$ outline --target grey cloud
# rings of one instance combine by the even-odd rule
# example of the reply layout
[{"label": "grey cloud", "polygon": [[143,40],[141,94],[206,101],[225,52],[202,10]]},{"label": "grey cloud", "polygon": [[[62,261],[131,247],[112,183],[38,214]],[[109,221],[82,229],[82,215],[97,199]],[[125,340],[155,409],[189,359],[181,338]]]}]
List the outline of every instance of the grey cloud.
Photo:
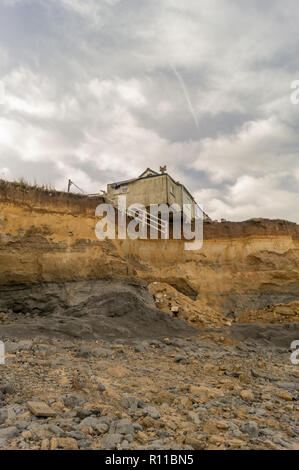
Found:
[{"label": "grey cloud", "polygon": [[[158,169],[160,164],[167,164],[170,173],[190,188],[212,217],[223,217],[236,220],[252,217],[286,217],[299,222],[298,209],[299,165],[298,146],[299,106],[290,105],[290,83],[299,77],[297,62],[297,34],[299,23],[299,11],[295,0],[278,1],[190,0],[186,3],[178,0],[87,0],[83,2],[78,0],[6,0],[0,4],[0,85],[5,91],[0,110],[0,170],[12,178],[23,177],[63,189],[69,176],[81,187],[92,192],[112,181],[135,176],[148,166]],[[257,190],[259,199],[252,196]]]}]

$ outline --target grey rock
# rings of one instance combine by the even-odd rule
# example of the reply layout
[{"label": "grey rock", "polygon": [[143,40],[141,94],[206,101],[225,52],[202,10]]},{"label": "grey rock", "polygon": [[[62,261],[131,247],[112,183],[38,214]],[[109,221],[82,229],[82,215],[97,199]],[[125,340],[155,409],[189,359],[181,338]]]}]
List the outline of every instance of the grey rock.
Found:
[{"label": "grey rock", "polygon": [[28,431],[37,432],[44,430],[48,431],[48,426],[47,424],[43,424],[41,425],[38,421],[36,422],[32,421],[27,427],[27,429]]},{"label": "grey rock", "polygon": [[199,425],[200,425],[200,419],[199,415],[195,412],[193,411],[189,411],[187,414],[187,415],[194,424]]},{"label": "grey rock", "polygon": [[278,445],[287,449],[290,449],[291,447],[284,439],[280,438],[275,438],[277,439],[273,439],[273,442]]},{"label": "grey rock", "polygon": [[19,439],[21,440],[17,443],[19,444],[17,444],[19,449],[23,449],[27,448],[27,444],[24,439]]},{"label": "grey rock", "polygon": [[8,415],[9,419],[13,419],[19,415],[24,413],[28,411],[28,410],[27,406],[18,404],[14,404],[7,407]]},{"label": "grey rock", "polygon": [[71,349],[71,350],[75,348],[74,342],[73,344],[71,341],[64,341],[62,345],[61,345],[63,349]]},{"label": "grey rock", "polygon": [[265,416],[267,415],[267,411],[265,409],[261,408],[257,408],[256,410],[255,408],[255,415],[259,417]]},{"label": "grey rock", "polygon": [[23,340],[18,343],[18,350],[21,351],[28,351],[32,349],[33,345],[32,341],[28,340]]},{"label": "grey rock", "polygon": [[18,350],[18,343],[13,342],[9,341],[7,342],[5,342],[5,352],[9,354],[15,354]]},{"label": "grey rock", "polygon": [[16,426],[8,426],[10,427],[2,428],[0,430],[0,440],[3,439],[9,439],[15,437],[19,434],[19,431]]},{"label": "grey rock", "polygon": [[151,406],[146,406],[143,410],[143,414],[149,416],[153,419],[159,419],[161,415],[160,414],[160,413],[155,407]]},{"label": "grey rock", "polygon": [[79,426],[79,428],[86,427],[91,427],[95,429],[100,423],[99,418],[91,416],[89,417],[87,417],[82,420]]},{"label": "grey rock", "polygon": [[196,409],[196,413],[201,417],[203,417],[207,415],[208,413],[208,412],[207,408],[203,407],[197,407]]},{"label": "grey rock", "polygon": [[60,436],[64,435],[64,431],[61,428],[54,424],[52,424],[49,426],[49,430],[56,435]]},{"label": "grey rock", "polygon": [[158,430],[157,429],[156,434],[159,438],[167,438],[172,436],[172,433],[166,430]]},{"label": "grey rock", "polygon": [[78,356],[76,357],[87,358],[91,355],[92,355],[92,348],[90,346],[84,345],[83,346],[82,345],[76,355]]},{"label": "grey rock", "polygon": [[99,418],[99,423],[107,424],[109,427],[111,423],[111,419],[109,417],[105,416]]},{"label": "grey rock", "polygon": [[95,417],[91,416],[82,420],[78,427],[79,430],[83,428],[84,427],[90,427],[99,434],[103,434],[107,432],[109,428],[111,421],[108,417],[104,416],[105,417]]},{"label": "grey rock", "polygon": [[299,381],[295,381],[293,382],[277,382],[276,385],[280,388],[290,391],[299,391]]},{"label": "grey rock", "polygon": [[19,351],[27,351],[32,349],[32,342],[28,340],[22,340],[24,341],[15,342],[9,341],[5,343],[5,349],[6,353],[13,354],[14,354]]},{"label": "grey rock", "polygon": [[98,423],[95,427],[94,425],[94,430],[96,430],[98,434],[105,434],[109,429],[109,425],[103,422]]},{"label": "grey rock", "polygon": [[138,400],[136,397],[130,396],[126,396],[121,399],[121,404],[125,409],[129,409],[132,411],[136,411],[138,406]]},{"label": "grey rock", "polygon": [[174,360],[175,363],[186,364],[189,362],[187,358],[183,356],[176,356]]},{"label": "grey rock", "polygon": [[64,404],[67,408],[71,408],[82,405],[82,404],[84,401],[84,399],[80,396],[76,394],[68,394],[70,395],[65,395],[60,398],[63,400]]},{"label": "grey rock", "polygon": [[101,357],[106,358],[112,355],[112,351],[110,349],[106,349],[101,347],[99,347],[92,350],[92,355],[98,358]]},{"label": "grey rock", "polygon": [[90,416],[94,415],[96,416],[100,416],[101,414],[101,409],[97,408],[93,408],[91,409],[86,409],[78,410],[76,416],[81,419],[83,419]]},{"label": "grey rock", "polygon": [[98,391],[102,392],[106,390],[106,388],[104,384],[100,383],[99,383],[97,387]]},{"label": "grey rock", "polygon": [[6,446],[7,442],[8,441],[4,438],[0,438],[0,449],[4,448]]},{"label": "grey rock", "polygon": [[37,344],[33,346],[33,349],[36,356],[37,356],[42,353],[47,355],[49,358],[52,354],[53,356],[56,352],[56,348],[53,346],[46,344]]},{"label": "grey rock", "polygon": [[148,349],[148,347],[146,347],[141,343],[142,344],[135,345],[135,351],[138,352],[143,353],[147,351]]},{"label": "grey rock", "polygon": [[142,431],[143,429],[142,425],[139,423],[133,423],[134,430],[137,431]]},{"label": "grey rock", "polygon": [[78,445],[79,449],[85,449],[89,448],[92,442],[92,439],[89,439],[86,438],[78,440]]},{"label": "grey rock", "polygon": [[134,434],[134,427],[130,420],[126,418],[116,421],[112,422],[109,432],[113,434],[122,434],[120,435]]},{"label": "grey rock", "polygon": [[30,421],[22,420],[22,421],[17,423],[16,426],[20,431],[21,432],[25,430],[26,428],[27,430],[27,428],[30,423]]},{"label": "grey rock", "polygon": [[268,436],[274,436],[276,433],[277,432],[271,429],[265,428],[267,429],[264,429],[261,431],[263,435]]},{"label": "grey rock", "polygon": [[13,384],[7,384],[5,385],[0,387],[0,391],[5,395],[10,395],[14,393],[15,392],[15,388]]},{"label": "grey rock", "polygon": [[248,434],[249,436],[249,437],[253,438],[257,437],[259,432],[259,428],[256,422],[252,421],[247,421],[247,422],[243,424],[241,428],[242,432]]},{"label": "grey rock", "polygon": [[239,428],[235,423],[231,422],[229,424],[229,430],[232,431],[239,431]]},{"label": "grey rock", "polygon": [[238,429],[233,429],[231,433],[233,437],[239,438],[243,435],[241,431]]},{"label": "grey rock", "polygon": [[137,447],[137,450],[159,450],[163,449],[164,441],[162,440],[154,440],[156,441],[152,441],[149,445],[145,446],[141,446]]},{"label": "grey rock", "polygon": [[122,441],[121,445],[121,449],[127,449],[129,446],[129,442],[125,439],[126,440]]},{"label": "grey rock", "polygon": [[77,411],[77,415],[76,416],[82,420],[92,415],[93,414],[93,410],[91,409],[82,409]]},{"label": "grey rock", "polygon": [[4,423],[8,417],[8,413],[7,409],[3,409],[5,408],[1,409],[0,410],[0,425]]},{"label": "grey rock", "polygon": [[113,450],[117,448],[117,445],[121,444],[122,440],[123,442],[124,437],[122,434],[114,433],[110,434],[109,434],[103,438],[102,438],[100,442],[102,450],[103,449],[109,449]]},{"label": "grey rock", "polygon": [[68,433],[67,432],[66,436],[72,438],[76,439],[77,440],[82,440],[86,438],[86,436],[83,432],[79,431],[72,431]]},{"label": "grey rock", "polygon": [[138,400],[138,408],[139,408],[143,409],[147,406],[149,405],[141,400]]}]

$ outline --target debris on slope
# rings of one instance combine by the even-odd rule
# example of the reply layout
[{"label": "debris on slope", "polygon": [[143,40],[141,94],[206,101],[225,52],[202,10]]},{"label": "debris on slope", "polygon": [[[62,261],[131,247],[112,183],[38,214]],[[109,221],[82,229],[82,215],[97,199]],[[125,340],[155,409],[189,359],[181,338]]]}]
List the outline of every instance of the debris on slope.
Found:
[{"label": "debris on slope", "polygon": [[258,322],[267,323],[295,323],[299,322],[299,301],[295,301],[287,304],[278,304],[270,305],[265,308],[256,310],[247,310],[243,312],[240,316],[238,320],[241,323],[254,323]]},{"label": "debris on slope", "polygon": [[219,327],[227,324],[227,320],[220,313],[206,305],[198,299],[194,300],[178,291],[173,287],[166,283],[160,282],[153,282],[148,286],[149,292],[153,295],[156,306],[165,312],[169,313],[173,317],[185,320],[195,326],[200,328],[213,327]]}]

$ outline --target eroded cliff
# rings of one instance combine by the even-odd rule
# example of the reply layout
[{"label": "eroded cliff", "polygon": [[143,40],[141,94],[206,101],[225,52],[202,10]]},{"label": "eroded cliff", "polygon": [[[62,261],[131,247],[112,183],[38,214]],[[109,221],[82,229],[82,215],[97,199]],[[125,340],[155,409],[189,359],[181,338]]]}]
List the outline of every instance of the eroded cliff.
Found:
[{"label": "eroded cliff", "polygon": [[213,321],[217,324],[238,317],[242,312],[264,308],[273,304],[285,304],[299,300],[299,225],[285,221],[257,219],[239,223],[204,223],[204,247],[199,251],[185,251],[183,240],[113,240],[99,241],[95,234],[95,208],[103,199],[63,193],[2,182],[0,186],[0,267],[0,283],[2,292],[6,285],[15,286],[22,284],[98,279],[114,276],[125,278],[138,278],[149,284],[164,283],[176,292],[180,302],[173,302],[173,295],[169,300],[163,308],[169,311],[174,304],[179,306],[179,315],[187,319],[189,310],[194,323],[208,325]]}]

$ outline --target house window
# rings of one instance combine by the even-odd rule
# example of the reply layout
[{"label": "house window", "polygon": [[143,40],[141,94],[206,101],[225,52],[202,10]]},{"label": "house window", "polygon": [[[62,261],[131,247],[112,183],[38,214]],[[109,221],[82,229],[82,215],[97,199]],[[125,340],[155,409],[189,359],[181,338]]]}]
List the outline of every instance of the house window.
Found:
[{"label": "house window", "polygon": [[174,187],[172,184],[170,187],[170,192],[174,197]]},{"label": "house window", "polygon": [[126,185],[124,186],[122,186],[122,193],[127,193],[128,191],[128,186]]}]

